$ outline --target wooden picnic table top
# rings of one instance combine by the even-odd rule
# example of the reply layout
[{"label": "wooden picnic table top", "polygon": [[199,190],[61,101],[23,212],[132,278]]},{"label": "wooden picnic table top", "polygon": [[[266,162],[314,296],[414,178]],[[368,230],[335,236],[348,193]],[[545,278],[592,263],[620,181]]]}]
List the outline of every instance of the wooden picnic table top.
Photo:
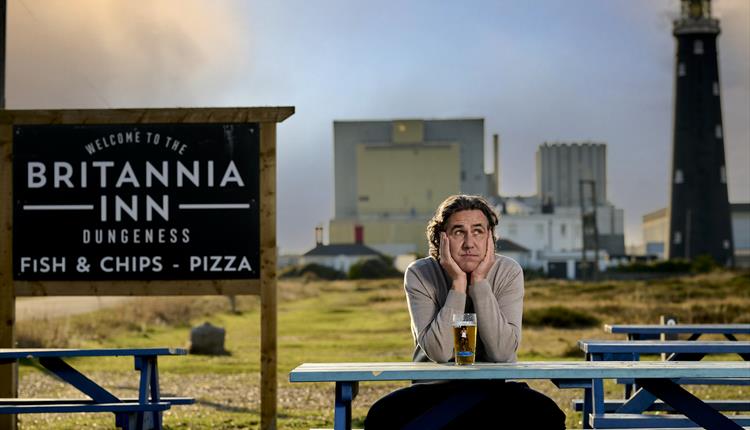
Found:
[{"label": "wooden picnic table top", "polygon": [[604,379],[627,378],[681,378],[685,377],[724,378],[747,377],[750,373],[750,362],[734,361],[686,362],[644,361],[579,361],[549,362],[538,362],[496,363],[479,363],[464,366],[423,362],[347,363],[305,363],[292,370],[289,377],[290,382],[319,382],[364,381],[482,379]]},{"label": "wooden picnic table top", "polygon": [[168,355],[187,355],[187,350],[180,348],[114,348],[92,349],[66,349],[44,348],[2,348],[0,351],[0,359],[15,359],[32,358],[55,357],[59,358],[70,357],[91,357],[114,356],[145,356]]},{"label": "wooden picnic table top", "polygon": [[750,341],[705,341],[669,340],[665,341],[653,340],[579,340],[578,345],[585,353],[652,353],[656,354],[661,353],[701,353],[705,354],[740,353],[750,353]]},{"label": "wooden picnic table top", "polygon": [[606,324],[603,329],[609,333],[644,334],[693,334],[697,333],[708,334],[750,334],[750,324],[677,324],[673,325],[657,324],[623,324],[614,325]]}]

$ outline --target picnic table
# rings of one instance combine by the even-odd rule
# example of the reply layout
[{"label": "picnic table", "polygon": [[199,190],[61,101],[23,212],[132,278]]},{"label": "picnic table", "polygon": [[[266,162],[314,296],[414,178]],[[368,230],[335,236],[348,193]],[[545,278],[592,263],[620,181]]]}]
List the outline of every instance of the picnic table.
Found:
[{"label": "picnic table", "polygon": [[[0,349],[0,364],[12,363],[22,359],[30,359],[39,363],[43,368],[89,397],[80,399],[56,399],[14,398],[0,399],[0,414],[45,413],[102,412],[110,412],[115,414],[115,426],[125,430],[136,429],[162,429],[161,413],[176,404],[192,404],[194,399],[186,397],[161,397],[159,382],[157,360],[158,356],[187,355],[187,350],[176,348],[132,348],[130,349]],[[139,379],[138,398],[119,398],[71,366],[66,360],[71,358],[116,357],[133,357]]]},{"label": "picnic table", "polygon": [[[335,382],[334,419],[334,429],[339,430],[351,429],[351,402],[356,397],[360,381],[390,381],[463,380],[548,379],[561,388],[589,388],[591,407],[589,416],[584,415],[584,423],[601,424],[597,419],[604,414],[603,390],[592,390],[592,381],[606,379],[633,378],[657,397],[697,425],[709,429],[741,429],[740,425],[750,425],[750,419],[741,418],[730,419],[675,383],[671,379],[690,377],[719,378],[735,378],[750,374],[750,362],[727,362],[599,361],[568,362],[477,363],[471,366],[417,362],[395,363],[305,363],[290,371],[289,382]],[[617,418],[631,427],[652,426],[654,421],[667,420],[671,423],[677,422],[669,417],[662,418],[638,414],[622,414]],[[428,414],[419,418],[414,428],[434,428],[437,420],[456,417],[464,411],[457,407],[451,410],[440,409],[438,417]]]},{"label": "picnic table", "polygon": [[[578,340],[578,346],[585,352],[587,360],[594,361],[627,360],[638,361],[642,354],[670,354],[665,363],[680,361],[698,361],[710,354],[736,354],[746,361],[750,361],[750,341],[667,341],[635,340],[628,341],[594,340]],[[617,382],[625,385],[625,401],[618,403],[612,412],[612,407],[606,408],[608,412],[619,414],[628,414],[641,413],[654,408],[658,396],[632,378],[618,378]],[[724,379],[703,378],[694,376],[677,379],[673,382],[680,385],[691,384],[723,384],[746,385],[750,384],[750,371],[736,378]],[[592,426],[613,425],[612,420],[616,420],[616,415],[599,415]],[[584,396],[582,408],[584,415],[593,407],[588,390]],[[602,379],[594,379],[590,391],[603,392]],[[713,402],[713,406],[725,410],[732,410],[729,402],[719,401]],[[737,410],[746,410],[745,403],[739,403]]]},{"label": "picnic table", "polygon": [[736,335],[750,335],[750,324],[677,324],[673,325],[659,324],[640,324],[614,325],[606,324],[603,329],[609,333],[622,333],[626,334],[628,340],[636,340],[659,339],[661,334],[672,334],[676,335],[685,334],[690,334],[689,340],[695,340],[704,334],[720,334],[732,341],[737,341]]}]

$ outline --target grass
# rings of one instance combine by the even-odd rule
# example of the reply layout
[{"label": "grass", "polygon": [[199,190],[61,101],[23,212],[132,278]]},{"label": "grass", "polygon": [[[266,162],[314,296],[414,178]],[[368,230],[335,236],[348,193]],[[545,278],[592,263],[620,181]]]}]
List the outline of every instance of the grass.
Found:
[{"label": "grass", "polygon": [[[226,329],[226,347],[230,355],[213,357],[193,355],[160,359],[162,390],[175,394],[196,396],[198,405],[174,408],[165,414],[166,429],[231,429],[258,428],[259,415],[260,319],[258,297],[239,297],[233,313],[225,297],[196,297],[192,298],[143,298],[114,309],[51,321],[18,323],[18,337],[37,346],[116,347],[188,346],[190,327],[207,321]],[[333,384],[291,384],[287,382],[288,371],[303,362],[368,361],[409,361],[413,349],[409,321],[401,280],[322,281],[293,279],[279,281],[278,346],[279,428],[301,429],[332,426]],[[582,360],[575,341],[584,338],[620,338],[605,334],[595,321],[610,323],[657,323],[661,314],[676,315],[681,323],[700,322],[747,322],[750,306],[750,275],[743,273],[722,272],[705,275],[646,282],[633,281],[590,283],[538,280],[526,283],[525,318],[537,316],[534,324],[525,325],[518,360]],[[73,364],[96,379],[115,386],[115,392],[132,392],[136,384],[131,361],[107,357],[103,359],[79,359]],[[112,428],[111,415],[91,415],[22,415],[22,429]],[[66,389],[32,366],[20,366],[21,395],[56,396]],[[353,411],[355,426],[360,426],[369,406],[379,397],[407,383],[362,384]],[[581,395],[580,390],[559,390],[546,381],[533,381],[529,384],[553,397],[568,415],[568,427],[580,428],[580,415],[570,411],[570,400]],[[715,398],[748,398],[747,387],[695,387],[695,392]],[[608,381],[605,387],[610,397],[621,396],[621,388]],[[565,321],[583,321],[587,324],[571,324],[565,329]]]}]

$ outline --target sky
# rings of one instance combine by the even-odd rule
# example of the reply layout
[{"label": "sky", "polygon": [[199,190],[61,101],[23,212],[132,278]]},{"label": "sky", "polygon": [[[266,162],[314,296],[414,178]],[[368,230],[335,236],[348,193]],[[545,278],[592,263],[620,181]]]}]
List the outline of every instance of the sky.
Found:
[{"label": "sky", "polygon": [[[277,236],[281,254],[304,252],[314,246],[314,226],[326,226],[334,213],[333,120],[480,117],[485,119],[486,171],[491,169],[490,145],[494,132],[501,136],[501,195],[530,195],[536,192],[535,151],[544,142],[603,142],[607,144],[608,200],[625,211],[626,244],[641,243],[641,216],[668,205],[671,158],[675,41],[670,30],[679,10],[678,0],[503,0],[451,1],[244,0],[7,0],[6,108],[13,109],[262,106],[295,106],[296,113],[277,127]],[[720,19],[719,58],[730,202],[750,202],[750,0],[713,0],[713,14]]]}]

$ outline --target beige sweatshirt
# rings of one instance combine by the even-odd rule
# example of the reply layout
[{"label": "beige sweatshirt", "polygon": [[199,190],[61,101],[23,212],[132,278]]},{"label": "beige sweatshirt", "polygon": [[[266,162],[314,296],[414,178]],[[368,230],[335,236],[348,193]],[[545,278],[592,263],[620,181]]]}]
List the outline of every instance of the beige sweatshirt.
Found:
[{"label": "beige sweatshirt", "polygon": [[477,314],[478,334],[476,360],[482,362],[516,362],[516,353],[520,343],[524,288],[523,273],[519,264],[509,257],[496,255],[496,259],[485,280],[469,286],[466,294],[451,290],[450,280],[436,259],[429,257],[415,261],[408,267],[404,277],[404,284],[411,320],[411,330],[416,345],[412,361],[430,361],[442,363],[453,360],[452,313],[465,313],[469,301],[469,309]]}]

